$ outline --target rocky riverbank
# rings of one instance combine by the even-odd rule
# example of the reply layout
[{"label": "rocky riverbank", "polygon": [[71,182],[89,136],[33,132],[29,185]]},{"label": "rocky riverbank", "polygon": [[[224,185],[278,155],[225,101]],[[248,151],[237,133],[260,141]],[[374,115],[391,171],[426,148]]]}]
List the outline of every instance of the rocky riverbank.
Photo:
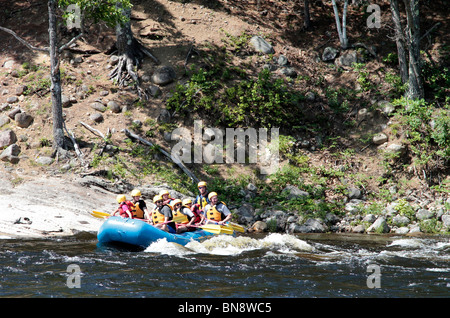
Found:
[{"label": "rocky riverbank", "polygon": [[[234,211],[240,223],[250,225],[250,231],[278,231],[292,233],[324,233],[328,232],[341,233],[383,233],[406,234],[429,233],[450,233],[450,214],[448,210],[450,199],[444,195],[432,198],[430,194],[421,197],[416,191],[411,191],[401,198],[396,196],[394,201],[384,206],[378,205],[377,213],[370,207],[376,204],[368,200],[358,188],[349,188],[342,217],[329,212],[324,218],[305,218],[296,213],[292,213],[276,209],[266,210],[254,209],[251,205],[246,203]],[[288,186],[282,191],[287,191],[292,199],[308,195],[310,194],[293,186]],[[250,194],[254,186],[249,184],[246,191]],[[394,186],[391,190],[395,196],[397,191]]]}]

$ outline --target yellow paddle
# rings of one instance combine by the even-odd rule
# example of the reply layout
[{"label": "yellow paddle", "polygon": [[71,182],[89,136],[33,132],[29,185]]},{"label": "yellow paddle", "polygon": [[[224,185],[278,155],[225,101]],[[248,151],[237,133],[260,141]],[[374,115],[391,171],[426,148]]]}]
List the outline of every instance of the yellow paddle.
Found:
[{"label": "yellow paddle", "polygon": [[205,224],[207,225],[202,225],[198,227],[208,232],[216,234],[233,234],[233,229],[226,226],[222,226],[217,224]]},{"label": "yellow paddle", "polygon": [[235,231],[243,233],[245,233],[245,228],[240,225],[235,223],[230,222],[226,224],[226,225],[230,227]]},{"label": "yellow paddle", "polygon": [[111,216],[110,214],[102,212],[94,211],[90,213],[93,216],[99,218],[105,219],[109,217],[110,216]]}]

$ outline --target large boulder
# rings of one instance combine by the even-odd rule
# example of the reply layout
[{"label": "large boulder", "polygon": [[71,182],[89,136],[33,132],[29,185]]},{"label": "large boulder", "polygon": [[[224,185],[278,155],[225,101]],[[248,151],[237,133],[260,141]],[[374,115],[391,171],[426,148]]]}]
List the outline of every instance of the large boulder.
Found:
[{"label": "large boulder", "polygon": [[381,216],[367,229],[367,232],[384,233],[388,233],[390,232],[390,228],[387,223],[385,217]]},{"label": "large boulder", "polygon": [[254,36],[250,39],[250,43],[258,53],[259,52],[266,54],[272,54],[275,52],[271,44],[268,43],[265,39],[260,36]]},{"label": "large boulder", "polygon": [[17,142],[17,138],[16,134],[11,130],[10,129],[0,132],[0,149],[2,149]]},{"label": "large boulder", "polygon": [[151,78],[153,83],[164,86],[170,83],[176,79],[176,73],[174,69],[170,66],[165,65],[167,66],[161,66],[156,68]]}]

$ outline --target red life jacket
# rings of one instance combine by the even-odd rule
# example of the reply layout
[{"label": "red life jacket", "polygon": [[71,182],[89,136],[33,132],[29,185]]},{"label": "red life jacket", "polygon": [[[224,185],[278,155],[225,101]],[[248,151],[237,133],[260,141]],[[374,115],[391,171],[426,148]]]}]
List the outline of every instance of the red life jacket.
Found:
[{"label": "red life jacket", "polygon": [[133,214],[134,204],[130,201],[126,201],[121,203],[117,211],[118,211],[120,216],[126,218],[128,218],[129,217],[127,213],[126,214],[127,210],[132,216]]},{"label": "red life jacket", "polygon": [[192,211],[194,215],[194,219],[193,223],[195,224],[200,222],[201,221],[201,217],[200,213],[199,204],[194,204],[193,206],[192,204],[191,211]]}]

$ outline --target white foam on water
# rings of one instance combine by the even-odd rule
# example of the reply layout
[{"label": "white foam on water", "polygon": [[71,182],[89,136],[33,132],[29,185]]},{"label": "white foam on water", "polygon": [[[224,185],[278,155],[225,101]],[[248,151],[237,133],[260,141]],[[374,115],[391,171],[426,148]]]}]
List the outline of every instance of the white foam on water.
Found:
[{"label": "white foam on water", "polygon": [[193,254],[193,252],[186,248],[178,244],[169,242],[164,238],[165,239],[160,239],[157,241],[153,243],[144,250],[144,252],[151,253],[156,253],[160,254],[178,256],[182,256],[186,255]]},{"label": "white foam on water", "polygon": [[260,239],[244,236],[235,237],[227,235],[218,235],[204,241],[203,242],[191,241],[184,247],[175,243],[171,243],[164,239],[159,240],[145,249],[145,252],[156,253],[168,255],[181,256],[200,253],[205,254],[230,256],[234,255],[238,255],[244,252],[255,250],[266,249],[282,253],[294,253],[300,251],[312,251],[314,248],[306,242],[288,234],[280,234],[274,233]]}]

